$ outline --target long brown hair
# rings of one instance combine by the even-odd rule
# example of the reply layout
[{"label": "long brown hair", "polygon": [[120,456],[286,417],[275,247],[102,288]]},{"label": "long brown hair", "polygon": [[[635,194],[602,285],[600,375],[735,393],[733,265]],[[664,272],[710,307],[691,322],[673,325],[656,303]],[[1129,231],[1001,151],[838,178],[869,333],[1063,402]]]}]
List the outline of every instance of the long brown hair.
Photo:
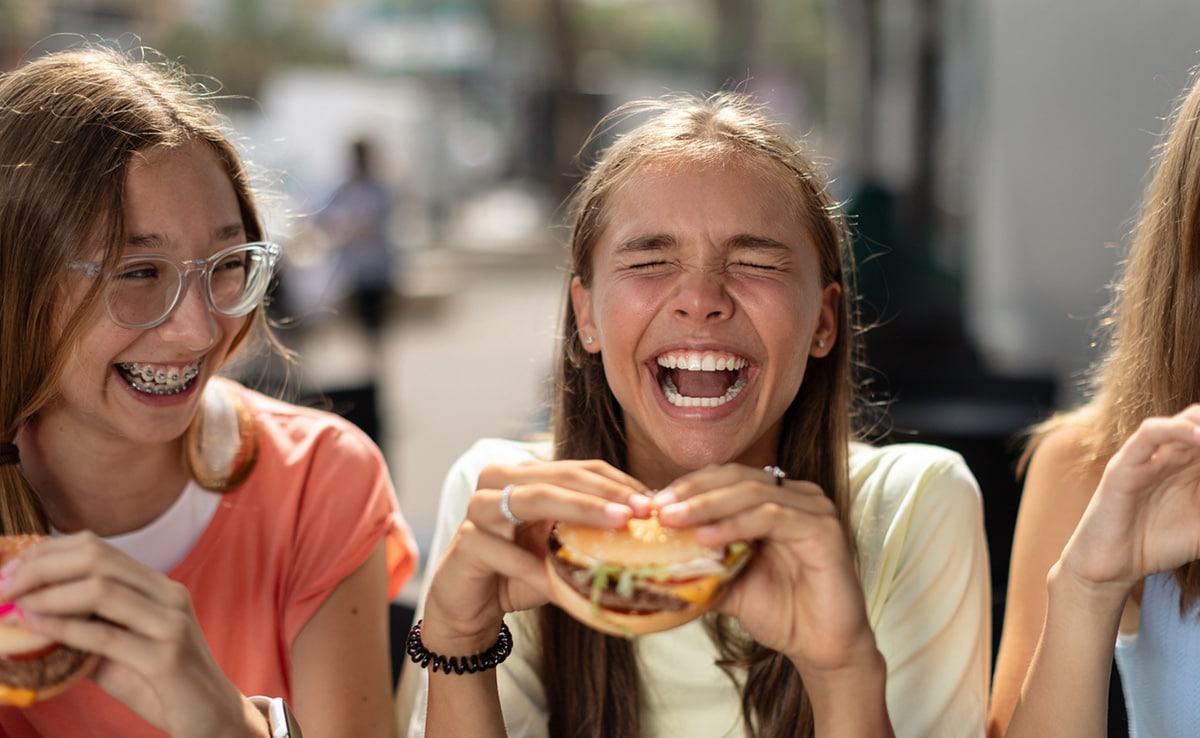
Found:
[{"label": "long brown hair", "polygon": [[[578,185],[573,200],[570,251],[571,271],[587,285],[592,278],[592,251],[605,226],[612,193],[652,161],[734,160],[755,168],[792,195],[798,220],[806,224],[819,252],[822,285],[843,285],[836,346],[827,357],[811,361],[801,390],[784,413],[777,462],[793,478],[811,480],[822,487],[840,510],[844,530],[849,531],[848,445],[855,432],[855,385],[851,372],[859,360],[852,299],[852,272],[844,222],[816,163],[799,142],[784,134],[750,95],[724,91],[707,97],[681,95],[629,103],[609,114],[595,130],[585,150],[635,116],[649,116],[602,151]],[[626,640],[605,636],[581,626],[556,608],[546,605],[539,614],[543,679],[548,698],[551,735],[602,738],[638,735],[640,692],[632,645]],[[583,350],[570,301],[564,299],[553,413],[553,431],[557,459],[601,458],[623,469],[627,461],[621,409],[607,384],[599,357]],[[749,640],[723,618],[711,618],[708,625],[721,655],[720,665],[740,684],[744,720],[748,734],[769,738],[811,735],[813,727],[810,702],[796,670],[786,658]],[[798,358],[807,360],[805,347],[797,347]]]},{"label": "long brown hair", "polygon": [[[179,67],[143,48],[122,52],[98,43],[40,57],[0,77],[0,442],[12,442],[21,426],[54,399],[70,348],[100,304],[104,281],[121,254],[124,239],[123,200],[127,165],[135,153],[155,148],[177,148],[198,140],[209,146],[232,181],[248,238],[260,241],[263,233],[246,169],[229,138],[208,92]],[[0,532],[45,532],[47,524],[42,506],[17,464],[0,466]],[[94,256],[97,246],[102,250],[102,278],[93,283],[78,310],[70,316],[59,315],[70,263]],[[257,309],[233,343],[238,347],[253,330],[268,335],[262,311]]]},{"label": "long brown hair", "polygon": [[[1025,458],[1048,432],[1066,425],[1078,428],[1088,456],[1081,463],[1097,464],[1109,459],[1147,417],[1173,415],[1192,403],[1200,402],[1200,332],[1196,323],[1200,312],[1200,68],[1193,70],[1191,87],[1181,95],[1164,131],[1123,260],[1099,327],[1098,343],[1103,350],[1086,379],[1087,403],[1074,410],[1055,416],[1033,429]],[[1185,608],[1200,598],[1200,564],[1193,562],[1175,570],[1182,593],[1181,606]]]}]

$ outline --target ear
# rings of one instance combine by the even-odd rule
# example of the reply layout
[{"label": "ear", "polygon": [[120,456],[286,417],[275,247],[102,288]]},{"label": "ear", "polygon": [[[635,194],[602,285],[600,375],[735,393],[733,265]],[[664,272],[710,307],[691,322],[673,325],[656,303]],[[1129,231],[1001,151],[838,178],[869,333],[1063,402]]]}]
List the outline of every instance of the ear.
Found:
[{"label": "ear", "polygon": [[815,331],[813,335],[809,351],[810,356],[816,358],[822,358],[831,353],[838,336],[838,318],[840,314],[842,289],[841,284],[831,283],[824,288],[821,299],[821,306]]},{"label": "ear", "polygon": [[[579,276],[572,277],[570,288],[570,295],[578,332],[578,338],[585,351],[597,354],[600,350],[600,342],[593,315],[591,295],[591,290],[583,285]],[[594,339],[589,342],[587,338]]]}]

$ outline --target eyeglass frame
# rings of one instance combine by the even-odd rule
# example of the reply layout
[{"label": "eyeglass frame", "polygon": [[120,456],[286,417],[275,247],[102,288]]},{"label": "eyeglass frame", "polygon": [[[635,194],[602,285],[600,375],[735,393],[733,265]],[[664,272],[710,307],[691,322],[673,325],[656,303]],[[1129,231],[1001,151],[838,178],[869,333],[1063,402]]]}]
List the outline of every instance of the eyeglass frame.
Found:
[{"label": "eyeglass frame", "polygon": [[[117,263],[137,262],[149,258],[160,259],[175,266],[180,276],[178,290],[170,305],[159,318],[144,323],[132,324],[113,315],[110,299],[111,284],[105,285],[103,297],[106,311],[111,319],[120,326],[133,330],[145,330],[156,327],[167,321],[181,304],[191,281],[188,277],[195,272],[200,273],[202,291],[209,309],[218,314],[229,318],[241,317],[248,314],[258,307],[269,286],[271,277],[282,253],[282,246],[275,242],[262,240],[243,243],[225,248],[206,258],[180,261],[161,253],[137,254],[127,254],[120,257]],[[264,283],[263,293],[245,309],[231,312],[220,308],[214,303],[211,284],[212,268],[228,255],[250,247],[260,247],[267,258],[268,276]],[[72,261],[67,268],[91,279],[99,278],[103,269],[103,262]]]}]

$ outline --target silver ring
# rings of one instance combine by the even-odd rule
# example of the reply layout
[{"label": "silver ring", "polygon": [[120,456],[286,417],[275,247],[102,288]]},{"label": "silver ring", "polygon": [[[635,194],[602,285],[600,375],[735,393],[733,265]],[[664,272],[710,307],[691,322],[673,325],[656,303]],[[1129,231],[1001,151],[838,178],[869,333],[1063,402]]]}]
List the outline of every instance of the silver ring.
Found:
[{"label": "silver ring", "polygon": [[783,483],[783,480],[787,478],[786,474],[780,467],[773,465],[770,465],[763,467],[763,471],[770,473],[774,478],[775,486],[782,487]]},{"label": "silver ring", "polygon": [[500,509],[505,518],[514,526],[521,526],[525,522],[513,514],[510,507],[510,498],[516,486],[510,483],[503,489],[500,501]]}]

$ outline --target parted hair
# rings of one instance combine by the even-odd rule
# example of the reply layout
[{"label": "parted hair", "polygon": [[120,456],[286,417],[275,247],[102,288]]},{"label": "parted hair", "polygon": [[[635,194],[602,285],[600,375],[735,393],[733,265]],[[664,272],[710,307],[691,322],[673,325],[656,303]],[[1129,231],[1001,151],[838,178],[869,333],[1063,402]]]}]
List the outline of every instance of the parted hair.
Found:
[{"label": "parted hair", "polygon": [[[1078,408],[1056,415],[1032,429],[1024,458],[1028,459],[1042,438],[1055,429],[1069,425],[1079,430],[1086,453],[1080,464],[1102,463],[1112,456],[1147,417],[1175,415],[1191,403],[1200,402],[1200,332],[1197,320],[1200,315],[1200,67],[1192,71],[1190,87],[1178,98],[1155,153],[1140,207],[1098,328],[1097,345],[1101,349],[1084,383],[1086,402]],[[1200,563],[1192,561],[1174,572],[1181,588],[1183,609],[1200,599]]]},{"label": "parted hair", "polygon": [[[728,162],[756,169],[764,179],[790,194],[796,215],[819,254],[822,285],[842,284],[837,340],[830,355],[810,361],[802,386],[784,414],[777,459],[789,477],[817,482],[837,506],[850,543],[848,447],[856,431],[857,393],[853,370],[859,362],[852,284],[853,272],[845,223],[819,166],[800,141],[786,134],[752,95],[738,92],[722,92],[707,96],[677,95],[626,103],[602,119],[582,151],[591,150],[623,124],[638,123],[601,150],[576,187],[570,206],[569,268],[586,286],[592,282],[592,251],[606,228],[613,192],[652,165],[697,162]],[[641,692],[631,643],[589,630],[554,606],[544,606],[539,614],[543,677],[549,705],[550,735],[595,738],[638,735]],[[600,458],[625,469],[627,452],[621,409],[608,386],[600,357],[583,350],[570,300],[565,298],[553,401],[553,434],[558,459]],[[728,618],[708,617],[709,631],[722,655],[721,663],[740,690],[745,725],[748,735],[773,738],[812,735],[811,703],[795,669],[785,657],[748,639]],[[807,346],[796,346],[797,360],[808,360]]]},{"label": "parted hair", "polygon": [[[97,42],[38,57],[0,76],[0,442],[12,442],[19,429],[55,398],[69,352],[101,305],[105,281],[121,254],[124,238],[123,210],[126,170],[133,155],[158,148],[179,148],[197,140],[210,147],[232,182],[248,238],[260,241],[263,231],[246,169],[213,102],[213,93],[179,66],[146,49],[120,50]],[[45,532],[47,523],[40,501],[17,465],[0,466],[0,533]],[[71,262],[94,257],[99,251],[103,270],[73,315],[60,315]],[[262,309],[256,310],[234,342],[239,346],[253,330],[267,331]]]}]

